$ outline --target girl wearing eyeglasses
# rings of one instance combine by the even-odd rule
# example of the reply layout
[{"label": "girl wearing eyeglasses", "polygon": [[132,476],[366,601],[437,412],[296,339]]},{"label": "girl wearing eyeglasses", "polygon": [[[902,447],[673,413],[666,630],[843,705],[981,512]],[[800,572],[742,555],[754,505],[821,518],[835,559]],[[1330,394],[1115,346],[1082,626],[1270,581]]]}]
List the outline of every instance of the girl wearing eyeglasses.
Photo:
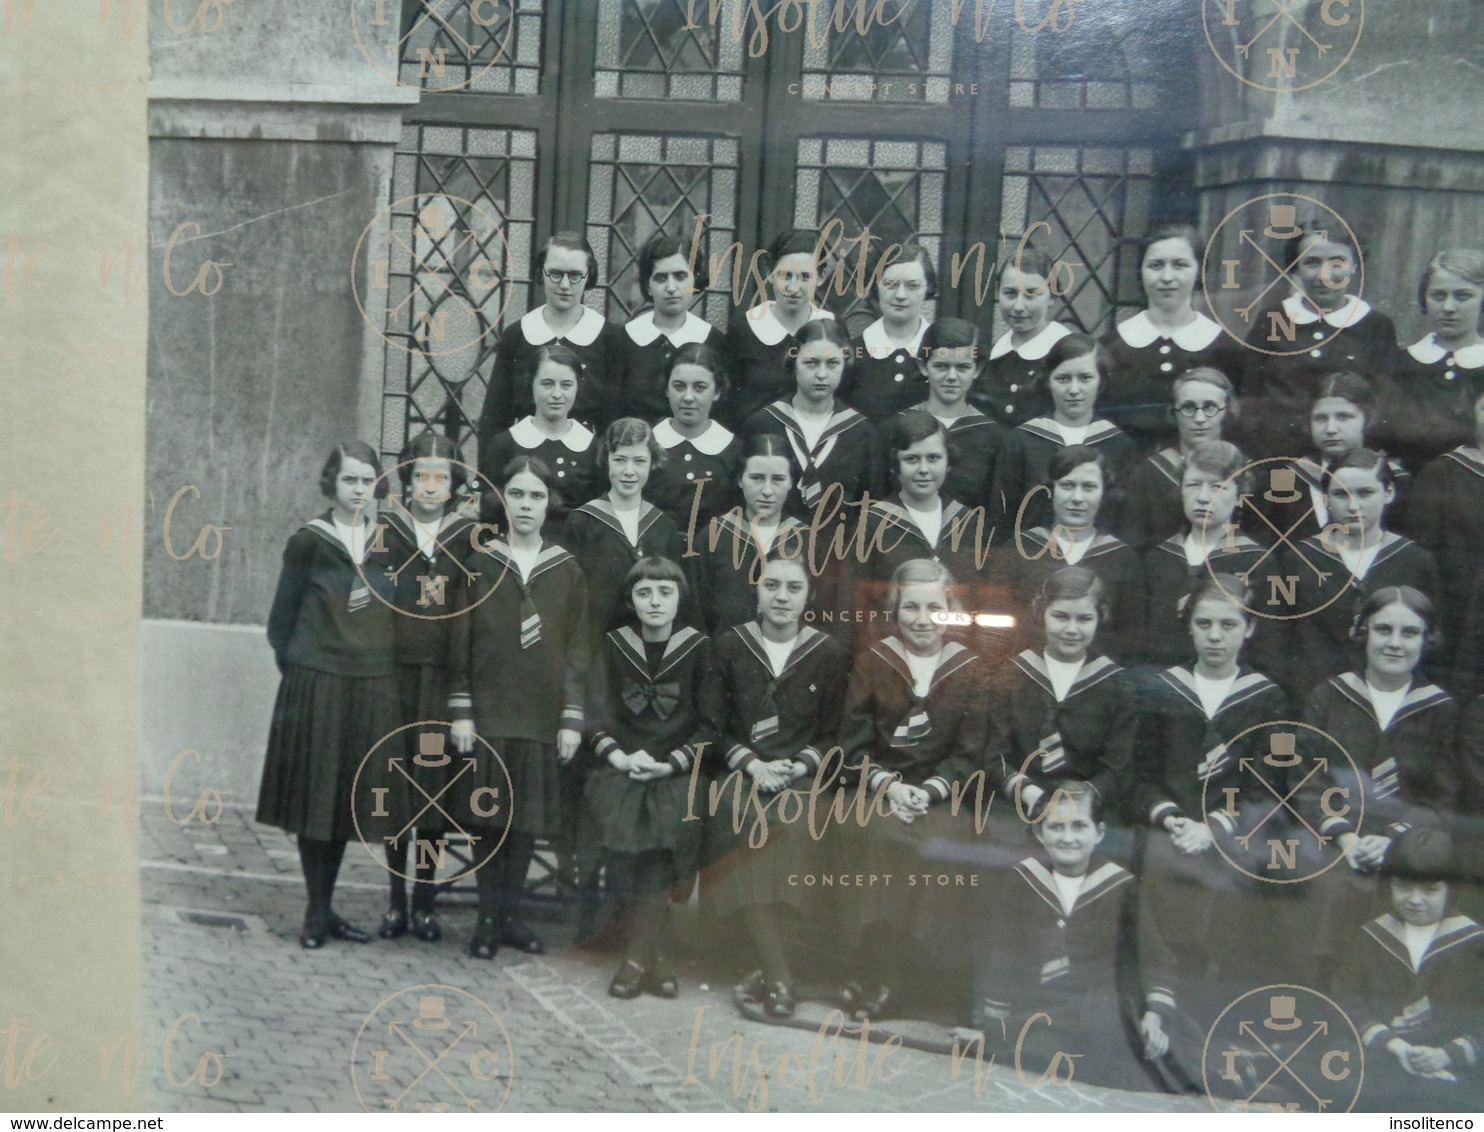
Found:
[{"label": "girl wearing eyeglasses", "polygon": [[[872,421],[885,422],[891,415],[919,403],[927,393],[927,384],[919,365],[924,335],[929,325],[924,308],[937,297],[937,274],[928,252],[914,242],[903,245],[887,245],[873,272],[876,302],[882,316],[864,328],[858,340],[852,344],[855,363],[851,368],[849,384],[841,384],[840,397]],[[888,251],[895,256],[889,265],[882,266]]]},{"label": "girl wearing eyeglasses", "polygon": [[1140,461],[1129,473],[1126,489],[1126,499],[1118,525],[1119,535],[1136,548],[1145,549],[1179,532],[1185,519],[1181,497],[1181,480],[1186,459],[1197,445],[1222,440],[1225,427],[1238,421],[1239,404],[1233,384],[1225,374],[1206,366],[1184,373],[1173,382],[1170,412],[1176,427],[1176,442]]},{"label": "girl wearing eyeglasses", "polygon": [[534,372],[533,356],[543,347],[557,342],[571,349],[582,362],[582,387],[569,415],[600,433],[622,408],[613,403],[621,358],[623,330],[583,302],[586,289],[599,283],[598,262],[589,242],[577,232],[559,232],[550,237],[533,259],[533,282],[543,289],[545,301],[503,329],[499,337],[488,389],[476,432],[481,452],[493,437],[533,411],[527,376]]}]

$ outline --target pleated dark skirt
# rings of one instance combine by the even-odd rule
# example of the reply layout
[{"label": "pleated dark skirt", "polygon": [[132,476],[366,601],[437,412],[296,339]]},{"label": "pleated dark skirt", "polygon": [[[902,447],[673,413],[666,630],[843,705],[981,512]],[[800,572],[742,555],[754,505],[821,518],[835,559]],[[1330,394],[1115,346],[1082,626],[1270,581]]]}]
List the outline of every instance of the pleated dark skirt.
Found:
[{"label": "pleated dark skirt", "polygon": [[[350,841],[358,836],[352,813],[354,785],[358,768],[374,746],[398,726],[397,677],[348,677],[290,665],[282,678],[273,712],[255,819],[294,834],[321,840]],[[379,840],[381,829],[363,829],[359,835],[368,841]]]},{"label": "pleated dark skirt", "polygon": [[[721,916],[729,916],[760,905],[784,905],[801,910],[805,905],[805,894],[811,891],[807,881],[826,867],[837,826],[822,829],[819,841],[811,835],[807,812],[809,783],[806,779],[803,790],[792,789],[777,795],[759,795],[761,803],[770,804],[765,817],[745,803],[738,815],[734,815],[730,791],[721,800],[716,814],[705,818],[706,866],[702,876],[702,897],[712,911]],[[752,845],[766,833],[762,845]]]},{"label": "pleated dark skirt", "polygon": [[[450,801],[445,808],[462,829],[513,830],[540,838],[551,837],[562,830],[562,783],[555,743],[531,739],[486,737],[499,757],[493,758],[488,747],[478,742],[468,756],[455,754],[453,773],[460,776],[445,796]],[[466,759],[474,759],[476,766],[466,768]]]},{"label": "pleated dark skirt", "polygon": [[[405,740],[405,766],[411,778],[410,783],[403,779],[395,783],[397,804],[407,804],[404,820],[411,820],[420,834],[437,834],[450,831],[450,824],[443,811],[453,812],[454,801],[448,786],[463,764],[447,738],[448,700],[449,683],[446,668],[440,665],[399,663],[396,668]],[[428,765],[438,760],[421,753],[422,735],[441,735],[447,759],[442,765]]]},{"label": "pleated dark skirt", "polygon": [[[603,849],[612,853],[634,854],[663,851],[672,853],[674,868],[673,884],[692,877],[699,866],[702,829],[701,820],[686,821],[691,781],[691,775],[677,775],[645,783],[634,782],[623,772],[605,764],[593,770],[588,779],[585,798],[590,812],[598,825]],[[704,789],[706,780],[700,779],[700,789]]]}]

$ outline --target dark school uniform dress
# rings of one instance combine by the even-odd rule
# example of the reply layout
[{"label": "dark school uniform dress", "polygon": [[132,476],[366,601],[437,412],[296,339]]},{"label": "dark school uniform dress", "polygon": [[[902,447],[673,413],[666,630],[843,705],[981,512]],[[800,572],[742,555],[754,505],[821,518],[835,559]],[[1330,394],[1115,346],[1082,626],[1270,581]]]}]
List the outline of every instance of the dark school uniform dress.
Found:
[{"label": "dark school uniform dress", "polygon": [[[585,578],[588,607],[588,626],[594,652],[605,633],[633,615],[626,610],[624,581],[630,569],[644,557],[665,557],[689,572],[688,560],[683,560],[684,545],[674,522],[653,504],[641,500],[637,523],[638,541],[632,543],[610,500],[599,496],[573,511],[559,537],[562,544],[575,556]],[[694,592],[681,602],[680,617],[686,621],[697,616]]]},{"label": "dark school uniform dress", "polygon": [[[1014,1047],[1017,1062],[1031,1072],[1043,1068],[1061,1051],[1076,1056],[1076,1080],[1127,1089],[1148,1090],[1155,1086],[1139,1054],[1138,1024],[1146,1011],[1160,1015],[1166,1034],[1175,1039],[1177,1009],[1173,959],[1152,921],[1138,915],[1140,885],[1134,875],[1120,865],[1094,857],[1077,888],[1070,910],[1063,904],[1052,867],[1038,856],[1029,856],[1016,864],[986,918],[985,933],[976,943],[972,1012],[973,1025],[1000,1044],[1002,1054]],[[1032,1020],[1043,1012],[1049,1019]]]},{"label": "dark school uniform dress", "polygon": [[668,371],[675,354],[684,345],[705,344],[722,351],[723,333],[709,322],[690,312],[686,312],[682,325],[673,332],[662,331],[655,323],[653,310],[648,310],[632,318],[622,326],[623,333],[617,337],[618,372],[612,404],[614,417],[627,416],[638,417],[653,425],[670,414],[667,392]]},{"label": "dark school uniform dress", "polygon": [[[1284,542],[1291,546],[1307,538],[1317,536],[1331,522],[1324,483],[1333,462],[1315,454],[1261,464],[1256,468],[1257,478],[1253,492],[1243,498],[1253,514],[1247,526],[1250,533],[1262,544],[1275,545]],[[1400,461],[1388,458],[1387,467],[1394,482],[1396,500],[1387,507],[1387,525],[1399,533],[1411,535],[1411,475]],[[1295,479],[1293,489],[1280,491],[1272,482],[1273,471],[1291,470]]]},{"label": "dark school uniform dress", "polygon": [[[788,352],[793,346],[793,337],[772,312],[772,302],[768,301],[748,307],[737,307],[732,311],[724,341],[724,354],[731,368],[732,388],[718,406],[716,415],[732,428],[740,427],[756,413],[775,400],[791,397],[796,388],[796,379]],[[828,310],[813,309],[808,321],[834,317]]]},{"label": "dark school uniform dress", "polygon": [[456,771],[455,760],[421,752],[422,735],[437,734],[446,745],[449,687],[449,660],[452,622],[466,605],[465,591],[479,580],[478,552],[473,544],[479,530],[470,519],[454,512],[444,516],[430,542],[424,539],[421,528],[405,510],[384,510],[377,519],[386,526],[384,541],[390,553],[396,588],[394,648],[402,725],[419,724],[405,731],[405,767],[418,788],[405,785],[397,792],[412,804],[407,817],[422,811],[415,824],[422,832],[446,829],[445,817],[436,806],[424,806],[429,798],[441,798],[440,792]]},{"label": "dark school uniform dress", "polygon": [[826,489],[836,483],[841,488],[838,498],[841,509],[869,494],[876,498],[884,494],[885,462],[881,439],[875,427],[861,414],[837,401],[832,415],[812,444],[807,437],[799,416],[789,400],[778,400],[752,415],[743,427],[743,436],[750,437],[766,433],[779,434],[787,438],[801,471],[796,494],[810,514],[825,498]]},{"label": "dark school uniform dress", "polygon": [[[1435,933],[1415,966],[1407,942],[1407,926],[1389,911],[1365,924],[1349,947],[1337,977],[1334,996],[1359,1030],[1365,1047],[1365,1071],[1359,1107],[1366,1110],[1478,1111],[1484,1104],[1484,1081],[1481,1077],[1481,1061],[1484,1057],[1484,1000],[1480,994],[1480,976],[1484,969],[1484,929],[1466,915],[1449,915],[1436,925]],[[1442,1076],[1427,1079],[1406,1072],[1385,1044],[1398,1038],[1412,1045],[1444,1049],[1452,1063]]]},{"label": "dark school uniform dress", "polygon": [[585,306],[575,326],[564,334],[557,334],[545,320],[543,304],[504,328],[498,339],[492,371],[476,434],[482,452],[497,434],[534,411],[531,392],[535,356],[542,347],[556,343],[569,347],[580,359],[584,367],[571,417],[586,422],[599,434],[619,414],[613,386],[618,377],[623,330],[593,309]]},{"label": "dark school uniform dress", "polygon": [[1143,626],[1139,619],[1144,588],[1141,559],[1129,545],[1112,535],[1097,530],[1076,562],[1068,562],[1058,544],[1053,546],[1053,529],[1036,527],[1003,541],[988,565],[988,577],[996,586],[995,593],[1009,592],[1017,619],[1015,638],[1023,648],[1042,638],[1043,628],[1031,615],[1031,604],[1050,575],[1060,569],[1073,565],[1093,571],[1103,583],[1109,613],[1106,622],[1099,625],[1098,632],[1107,650],[1120,658],[1136,656],[1142,646]]},{"label": "dark school uniform dress", "polygon": [[1069,440],[1059,425],[1050,417],[1040,417],[1027,422],[1008,433],[996,467],[996,485],[993,491],[993,500],[1008,538],[1016,528],[1023,530],[1036,526],[1049,526],[1053,519],[1051,496],[1047,487],[1051,460],[1060,449],[1077,444],[1091,446],[1106,455],[1116,479],[1134,456],[1132,441],[1115,425],[1104,419],[1093,419],[1081,441]]},{"label": "dark school uniform dress", "polygon": [[[1335,371],[1353,371],[1374,382],[1393,368],[1399,354],[1394,323],[1363,300],[1350,295],[1338,310],[1321,315],[1295,294],[1276,307],[1259,313],[1246,340],[1251,347],[1247,375],[1240,391],[1251,400],[1250,427],[1257,438],[1254,450],[1258,456],[1295,455],[1311,448],[1307,416],[1320,378]],[[1279,323],[1294,325],[1295,340],[1289,341]]]},{"label": "dark school uniform dress", "polygon": [[[671,854],[673,884],[692,876],[698,867],[703,822],[686,819],[693,781],[698,802],[708,796],[706,775],[692,772],[717,737],[716,712],[709,695],[713,651],[708,637],[689,627],[678,627],[666,642],[646,643],[634,629],[626,626],[606,634],[592,680],[590,740],[596,763],[587,780],[586,809],[597,823],[601,847],[610,853],[629,854],[664,852]],[[642,750],[673,767],[669,777],[641,783],[609,765],[606,757],[617,749],[629,754]]]},{"label": "dark school uniform dress", "polygon": [[[1408,503],[1408,534],[1434,555],[1439,570],[1441,607],[1449,620],[1442,644],[1442,669],[1452,671],[1447,683],[1457,695],[1475,695],[1484,690],[1484,655],[1483,618],[1470,612],[1477,609],[1476,597],[1481,587],[1480,571],[1484,566],[1484,451],[1471,445],[1460,447],[1426,464],[1417,476]],[[1429,671],[1437,667],[1429,657]]]},{"label": "dark school uniform dress", "polygon": [[1141,551],[1179,533],[1186,526],[1181,487],[1186,463],[1177,447],[1166,447],[1137,462],[1129,471],[1122,486],[1123,501],[1115,510],[1114,530],[1125,542]]},{"label": "dark school uniform dress", "polygon": [[1440,344],[1431,333],[1399,354],[1395,368],[1380,379],[1378,420],[1373,427],[1379,445],[1389,453],[1407,461],[1414,471],[1427,462],[1461,446],[1473,443],[1476,433],[1474,402],[1484,379],[1484,342],[1453,351]]},{"label": "dark school uniform dress", "polygon": [[[972,910],[967,887],[930,888],[921,881],[921,874],[968,874],[976,868],[977,816],[990,806],[992,794],[984,772],[986,721],[984,710],[986,667],[973,651],[954,641],[944,642],[925,694],[919,694],[902,640],[894,635],[876,643],[858,658],[851,671],[838,737],[846,773],[857,781],[864,777],[867,800],[882,799],[864,825],[849,818],[836,828],[834,870],[878,877],[878,882],[850,892],[852,900],[841,912],[864,928],[886,922],[944,956],[967,947]],[[909,823],[886,815],[885,789],[894,779],[924,789],[932,800],[926,814]],[[955,815],[953,797],[961,798]]]},{"label": "dark school uniform dress", "polygon": [[688,550],[704,539],[709,521],[740,502],[737,482],[741,460],[742,441],[718,422],[711,421],[706,430],[693,439],[684,437],[668,418],[659,422],[653,430],[654,438],[666,452],[665,464],[652,469],[645,491],[646,497],[667,514],[683,534]]},{"label": "dark school uniform dress", "polygon": [[585,577],[574,557],[559,545],[544,542],[532,569],[524,578],[506,543],[494,542],[479,557],[481,576],[467,592],[467,610],[454,620],[451,634],[449,715],[455,719],[472,719],[477,735],[494,746],[498,760],[481,743],[467,756],[455,756],[461,766],[471,756],[477,764],[459,781],[457,799],[462,809],[460,821],[486,828],[510,828],[541,838],[563,831],[563,783],[556,745],[557,731],[584,729],[585,686],[590,660]]},{"label": "dark school uniform dress", "polygon": [[352,813],[355,778],[368,754],[398,725],[398,691],[394,653],[394,586],[386,571],[393,564],[389,551],[375,549],[375,529],[366,525],[366,550],[360,566],[355,563],[328,512],[301,527],[288,540],[266,631],[282,676],[273,710],[255,820],[297,835],[323,841],[378,840],[386,830],[371,819],[370,790],[364,790],[365,804]]},{"label": "dark school uniform dress", "polygon": [[[697,585],[697,600],[710,635],[719,640],[727,629],[757,618],[756,586],[762,572],[760,562],[773,545],[788,557],[802,557],[808,567],[808,528],[791,516],[783,516],[768,549],[760,546],[739,507],[710,521],[704,538],[698,535],[692,548],[697,556],[689,560]],[[815,610],[830,609],[837,589],[834,564],[824,562],[821,547],[818,574],[811,568],[811,604]]]},{"label": "dark school uniform dress", "polygon": [[1242,368],[1247,362],[1244,349],[1230,338],[1215,321],[1197,312],[1195,319],[1171,334],[1164,334],[1151,320],[1145,310],[1120,323],[1102,340],[1112,360],[1106,388],[1098,397],[1100,413],[1121,428],[1142,455],[1156,451],[1172,440],[1175,430],[1169,411],[1173,381],[1193,368],[1212,367],[1227,376],[1239,391],[1243,390]]},{"label": "dark school uniform dress", "polygon": [[851,344],[852,356],[838,394],[840,399],[874,422],[885,422],[893,415],[922,401],[928,394],[928,384],[919,367],[922,339],[929,325],[927,319],[921,319],[911,342],[904,346],[896,345],[887,337],[884,320],[878,319],[864,328],[859,338]]},{"label": "dark school uniform dress", "polygon": [[1007,331],[991,347],[983,374],[974,383],[968,395],[969,403],[992,421],[1007,430],[1015,428],[1029,420],[1049,412],[1050,408],[1043,381],[1044,359],[1054,344],[1072,331],[1059,322],[1050,322],[1031,339],[1017,348],[1012,346],[1012,334]]},{"label": "dark school uniform dress", "polygon": [[528,416],[494,438],[486,450],[482,449],[480,465],[492,503],[483,507],[483,517],[508,533],[508,520],[497,502],[503,468],[518,455],[539,458],[554,475],[560,498],[548,501],[548,522],[554,532],[571,512],[597,490],[599,475],[596,465],[597,438],[593,432],[577,421],[572,421],[568,433],[560,439],[549,438],[537,428],[532,417]]},{"label": "dark school uniform dress", "polygon": [[1356,577],[1334,547],[1346,545],[1344,532],[1321,535],[1285,547],[1253,571],[1252,584],[1260,607],[1277,597],[1279,613],[1288,606],[1289,585],[1297,599],[1292,608],[1305,614],[1286,622],[1288,646],[1282,651],[1289,663],[1287,669],[1270,673],[1297,699],[1314,686],[1353,667],[1362,649],[1350,636],[1356,610],[1369,594],[1388,586],[1410,585],[1436,601],[1439,595],[1437,567],[1431,554],[1407,538],[1385,531],[1378,552],[1364,574]]},{"label": "dark school uniform dress", "polygon": [[[986,532],[995,520],[987,516],[999,514],[993,494],[997,461],[1005,442],[1006,430],[976,410],[971,410],[956,418],[936,418],[944,427],[955,454],[941,490],[945,498],[955,499],[970,508],[984,508],[986,515]],[[927,401],[911,407],[928,413]]]},{"label": "dark school uniform dress", "polygon": [[[781,671],[776,674],[758,622],[736,625],[717,638],[713,695],[718,705],[719,738],[713,758],[719,790],[717,806],[694,806],[704,816],[707,869],[703,882],[703,899],[723,918],[757,905],[802,906],[805,890],[791,874],[811,871],[813,863],[828,852],[811,835],[806,816],[808,791],[838,733],[849,668],[849,655],[829,636],[805,625],[793,641]],[[807,765],[808,775],[786,789],[795,796],[785,813],[782,795],[758,794],[759,805],[748,805],[753,783],[746,769],[753,761],[795,760]],[[771,801],[764,815],[757,811]]]},{"label": "dark school uniform dress", "polygon": [[[1190,585],[1218,573],[1244,576],[1264,554],[1264,548],[1240,531],[1211,531],[1204,561],[1195,565],[1189,564],[1185,544],[1186,532],[1166,540],[1145,552],[1140,576],[1143,586],[1137,622],[1142,628],[1143,634],[1139,651],[1143,663],[1163,668],[1177,663],[1191,654],[1192,642],[1177,604]],[[1247,646],[1250,655],[1258,657],[1258,637],[1277,638],[1260,619],[1253,618],[1258,627]],[[1235,593],[1232,599],[1241,600],[1241,593]]]}]

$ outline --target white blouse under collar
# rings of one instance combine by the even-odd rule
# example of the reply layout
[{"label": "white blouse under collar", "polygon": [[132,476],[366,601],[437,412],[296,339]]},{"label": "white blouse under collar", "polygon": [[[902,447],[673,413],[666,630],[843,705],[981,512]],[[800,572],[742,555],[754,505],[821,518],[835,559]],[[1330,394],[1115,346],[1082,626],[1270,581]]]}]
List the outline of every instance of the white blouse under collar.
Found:
[{"label": "white blouse under collar", "polygon": [[1301,295],[1290,295],[1281,305],[1293,322],[1299,325],[1308,325],[1322,320],[1334,329],[1342,329],[1358,322],[1373,310],[1369,304],[1353,295],[1346,297],[1346,302],[1337,310],[1321,314],[1310,307]]},{"label": "white blouse under collar", "polygon": [[1117,333],[1126,344],[1136,349],[1142,349],[1162,338],[1167,338],[1187,352],[1195,352],[1209,347],[1222,333],[1221,327],[1213,320],[1197,312],[1194,320],[1172,333],[1166,333],[1154,325],[1146,310],[1140,312],[1117,325]]},{"label": "white blouse under collar", "polygon": [[682,326],[673,332],[662,331],[655,323],[653,310],[642,313],[629,320],[623,327],[633,342],[640,346],[648,346],[663,334],[674,347],[705,342],[712,329],[711,323],[687,310]]},{"label": "white blouse under collar", "polygon": [[1407,348],[1409,355],[1419,362],[1426,364],[1433,364],[1451,356],[1461,368],[1476,369],[1484,366],[1484,341],[1455,351],[1445,348],[1437,342],[1435,334],[1431,334]]},{"label": "white blouse under collar", "polygon": [[1012,347],[1013,334],[1007,330],[992,346],[988,360],[994,360],[1013,351],[1020,358],[1027,361],[1039,361],[1047,355],[1054,344],[1071,332],[1069,328],[1058,322],[1053,321],[1049,323],[1028,341],[1018,348]]},{"label": "white blouse under collar", "polygon": [[[756,338],[765,345],[772,346],[781,343],[790,333],[773,313],[773,304],[771,300],[745,311],[744,321]],[[821,319],[833,319],[833,313],[821,308],[813,308],[807,321],[815,321]]]},{"label": "white blouse under collar", "polygon": [[538,447],[542,444],[555,439],[574,452],[583,452],[588,450],[595,437],[594,433],[579,422],[571,421],[571,427],[564,437],[553,438],[540,431],[536,425],[533,416],[527,416],[512,426],[510,430],[511,436],[522,448],[531,449]]},{"label": "white blouse under collar", "polygon": [[676,429],[673,419],[667,418],[656,425],[653,430],[654,439],[667,450],[687,441],[702,454],[712,456],[720,454],[734,440],[734,434],[716,421],[711,421],[706,430],[696,437],[692,438],[684,436]]},{"label": "white blouse under collar", "polygon": [[581,346],[591,345],[598,337],[606,324],[604,317],[592,308],[584,306],[577,323],[568,331],[561,335],[549,325],[543,314],[544,304],[523,316],[520,320],[521,333],[532,346],[540,346],[559,339]]},{"label": "white blouse under collar", "polygon": [[861,342],[870,357],[879,360],[889,356],[899,349],[904,349],[911,355],[916,356],[920,350],[922,341],[929,324],[926,319],[920,318],[917,329],[909,345],[902,347],[891,341],[886,335],[884,319],[878,319],[866,327],[861,333]]}]

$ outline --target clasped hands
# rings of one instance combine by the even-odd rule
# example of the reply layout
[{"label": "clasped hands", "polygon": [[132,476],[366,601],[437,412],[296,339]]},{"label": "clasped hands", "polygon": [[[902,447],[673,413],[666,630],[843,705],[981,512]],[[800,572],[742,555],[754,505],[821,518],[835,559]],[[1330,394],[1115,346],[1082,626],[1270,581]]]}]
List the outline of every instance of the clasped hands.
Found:
[{"label": "clasped hands", "polygon": [[894,781],[887,789],[885,793],[893,814],[905,824],[909,824],[917,818],[925,815],[931,802],[931,798],[927,791],[920,787]]},{"label": "clasped hands", "polygon": [[1413,1076],[1451,1078],[1452,1059],[1446,1050],[1437,1047],[1414,1045],[1400,1038],[1392,1038],[1386,1045],[1387,1051],[1393,1054],[1406,1072]]},{"label": "clasped hands", "polygon": [[1176,850],[1184,855],[1191,856],[1206,852],[1213,846],[1213,839],[1210,829],[1204,822],[1198,822],[1182,816],[1173,816],[1165,820],[1164,825]]},{"label": "clasped hands", "polygon": [[797,778],[807,773],[807,766],[801,762],[790,759],[777,759],[767,761],[756,759],[747,765],[748,774],[752,777],[760,793],[775,793],[785,789]]},{"label": "clasped hands", "polygon": [[667,761],[657,760],[643,749],[630,753],[615,749],[607,756],[610,766],[625,772],[631,780],[638,782],[654,781],[671,776],[674,772],[674,766]]}]

